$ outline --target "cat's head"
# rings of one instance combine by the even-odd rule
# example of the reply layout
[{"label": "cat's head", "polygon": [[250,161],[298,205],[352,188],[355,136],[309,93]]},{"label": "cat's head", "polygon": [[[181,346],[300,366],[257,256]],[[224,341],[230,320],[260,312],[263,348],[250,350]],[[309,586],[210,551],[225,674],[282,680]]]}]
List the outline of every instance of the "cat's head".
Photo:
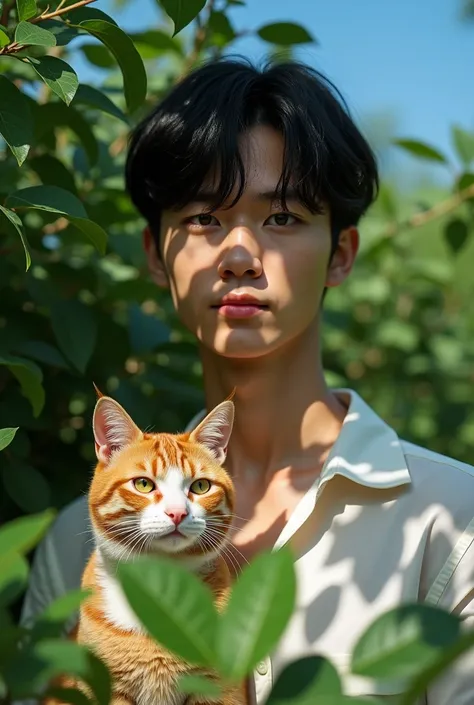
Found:
[{"label": "cat's head", "polygon": [[234,404],[228,400],[217,406],[192,432],[180,434],[145,433],[140,430],[119,403],[109,397],[103,395],[98,401],[94,412],[93,425],[96,453],[98,461],[89,492],[89,508],[97,545],[106,556],[118,560],[128,560],[139,554],[157,553],[174,555],[197,564],[210,559],[222,550],[230,531],[234,502],[234,489],[232,481],[223,467],[234,418]]}]

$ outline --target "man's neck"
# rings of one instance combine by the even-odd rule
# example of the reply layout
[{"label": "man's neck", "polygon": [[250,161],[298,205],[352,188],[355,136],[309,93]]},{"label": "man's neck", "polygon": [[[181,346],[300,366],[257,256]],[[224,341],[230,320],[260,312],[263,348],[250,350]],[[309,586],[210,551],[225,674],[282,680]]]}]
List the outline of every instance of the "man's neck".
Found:
[{"label": "man's neck", "polygon": [[345,413],[343,405],[327,387],[322,370],[318,331],[311,330],[301,339],[292,342],[285,350],[250,360],[235,360],[216,355],[207,350],[201,350],[207,407],[211,409],[223,400],[235,389],[234,401],[236,409],[235,421],[229,449],[227,466],[236,477],[260,479],[266,485],[274,473],[284,469],[293,472],[310,470],[324,461],[338,435]]}]

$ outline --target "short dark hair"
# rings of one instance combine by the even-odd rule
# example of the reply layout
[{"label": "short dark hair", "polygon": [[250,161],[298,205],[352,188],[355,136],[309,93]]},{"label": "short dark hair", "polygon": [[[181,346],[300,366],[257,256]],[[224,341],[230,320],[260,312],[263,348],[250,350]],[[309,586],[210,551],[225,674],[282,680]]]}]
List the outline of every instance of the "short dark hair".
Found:
[{"label": "short dark hair", "polygon": [[329,206],[334,250],[340,230],[356,224],[377,195],[378,186],[377,164],[371,148],[351,118],[344,100],[333,84],[318,71],[297,62],[264,65],[260,70],[248,61],[225,58],[202,66],[182,79],[132,133],[126,167],[126,185],[134,204],[147,221],[158,244],[162,210],[182,208],[193,201],[209,174],[219,175],[212,210],[223,206],[237,188],[233,204],[239,199],[245,189],[246,177],[238,143],[239,135],[257,125],[270,125],[280,132],[284,140],[284,163],[278,191],[283,203],[289,184],[295,190],[299,201],[312,213],[321,212],[323,202]]}]

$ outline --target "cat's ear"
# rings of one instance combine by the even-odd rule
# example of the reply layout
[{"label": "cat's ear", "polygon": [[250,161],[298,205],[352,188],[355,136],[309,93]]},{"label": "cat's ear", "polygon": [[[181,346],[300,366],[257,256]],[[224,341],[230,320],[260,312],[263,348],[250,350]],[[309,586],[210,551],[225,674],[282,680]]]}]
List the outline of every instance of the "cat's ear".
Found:
[{"label": "cat's ear", "polygon": [[213,456],[219,464],[223,463],[225,459],[228,445],[232,430],[234,418],[234,404],[230,401],[224,401],[212,410],[198,426],[191,433],[189,437],[191,441],[196,442],[204,446]]},{"label": "cat's ear", "polygon": [[143,436],[143,434],[120,404],[109,397],[101,396],[98,400],[96,404],[93,416],[93,429],[96,453],[98,460],[106,464],[109,462],[112,453],[135,441],[140,440]]}]

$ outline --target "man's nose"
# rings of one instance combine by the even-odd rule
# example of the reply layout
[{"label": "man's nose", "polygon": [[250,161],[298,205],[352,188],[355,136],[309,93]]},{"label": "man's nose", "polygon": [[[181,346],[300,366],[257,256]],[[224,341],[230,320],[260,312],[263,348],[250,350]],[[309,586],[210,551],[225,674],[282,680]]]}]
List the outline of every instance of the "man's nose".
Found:
[{"label": "man's nose", "polygon": [[232,229],[225,241],[225,251],[218,266],[218,270],[219,274],[222,279],[228,279],[233,277],[240,278],[247,276],[251,278],[257,278],[261,276],[263,270],[260,252],[260,248],[252,232],[247,227],[240,227]]}]

